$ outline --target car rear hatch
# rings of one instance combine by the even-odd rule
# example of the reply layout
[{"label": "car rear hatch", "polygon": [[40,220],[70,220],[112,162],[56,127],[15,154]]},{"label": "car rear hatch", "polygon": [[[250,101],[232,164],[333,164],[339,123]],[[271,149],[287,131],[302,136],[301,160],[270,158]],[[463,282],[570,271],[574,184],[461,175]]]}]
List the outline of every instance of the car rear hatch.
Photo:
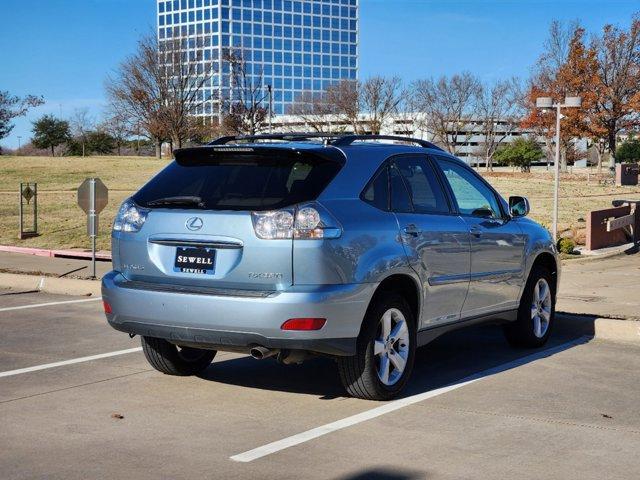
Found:
[{"label": "car rear hatch", "polygon": [[251,290],[280,290],[292,284],[292,256],[293,240],[289,238],[267,239],[257,238],[251,213],[294,208],[297,203],[315,200],[340,169],[341,159],[333,148],[303,148],[268,146],[208,146],[175,151],[175,160],[130,199],[146,214],[146,219],[138,232],[116,232],[114,236],[120,265],[115,266],[128,280],[184,287],[206,287]]}]

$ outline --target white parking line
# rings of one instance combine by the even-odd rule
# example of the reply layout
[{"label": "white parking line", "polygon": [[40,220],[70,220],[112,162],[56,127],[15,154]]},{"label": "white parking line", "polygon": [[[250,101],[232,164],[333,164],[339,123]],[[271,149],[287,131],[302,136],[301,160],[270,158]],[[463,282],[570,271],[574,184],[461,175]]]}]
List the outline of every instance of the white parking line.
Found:
[{"label": "white parking line", "polygon": [[85,362],[127,354],[142,351],[141,347],[127,349],[83,357],[40,365],[19,369],[8,371],[0,372],[0,377],[7,377],[42,370]]},{"label": "white parking line", "polygon": [[42,303],[9,307],[0,308],[0,312],[18,310],[26,309],[43,307],[59,305],[65,304],[69,304],[89,302],[102,300],[102,297],[96,297],[98,298],[93,298],[74,300],[69,300],[63,301]]},{"label": "white parking line", "polygon": [[322,436],[372,419],[397,410],[460,388],[492,375],[523,365],[566,349],[572,346],[583,343],[589,337],[581,337],[580,339],[547,349],[535,353],[480,372],[467,377],[454,384],[393,401],[367,411],[297,434],[256,448],[230,457],[230,459],[239,462],[249,462],[297,445],[301,444]]}]

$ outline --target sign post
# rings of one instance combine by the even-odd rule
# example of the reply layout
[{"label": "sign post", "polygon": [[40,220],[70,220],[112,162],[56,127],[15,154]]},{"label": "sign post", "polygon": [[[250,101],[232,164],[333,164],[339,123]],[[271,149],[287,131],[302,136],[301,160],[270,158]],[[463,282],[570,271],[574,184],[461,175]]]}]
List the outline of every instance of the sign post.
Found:
[{"label": "sign post", "polygon": [[92,277],[96,279],[96,239],[98,234],[99,218],[99,213],[104,209],[108,202],[108,189],[99,178],[87,178],[78,189],[78,196],[77,200],[80,207],[87,215],[87,232],[91,239],[92,243]]},{"label": "sign post", "polygon": [[[38,235],[37,217],[38,213],[37,208],[37,183],[20,183],[19,208],[19,239],[23,239],[33,237]],[[31,229],[25,229],[25,202],[27,207],[32,210],[33,218]]]}]

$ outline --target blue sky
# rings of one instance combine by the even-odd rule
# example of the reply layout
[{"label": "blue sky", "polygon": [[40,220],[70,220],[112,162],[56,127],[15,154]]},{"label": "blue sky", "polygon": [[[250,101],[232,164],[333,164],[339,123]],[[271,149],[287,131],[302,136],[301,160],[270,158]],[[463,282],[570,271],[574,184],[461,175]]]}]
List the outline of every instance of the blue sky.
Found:
[{"label": "blue sky", "polygon": [[[638,0],[447,0],[360,0],[360,78],[374,74],[399,75],[407,80],[469,70],[487,81],[516,75],[526,77],[539,54],[550,22],[554,19],[569,21],[577,19],[590,31],[598,31],[606,22],[627,26],[632,13],[640,10]],[[104,79],[135,46],[138,37],[155,29],[155,0],[0,0],[0,89],[19,95],[31,93],[44,95],[47,103],[17,121],[12,135],[1,143],[16,148],[20,134],[24,143],[31,135],[31,121],[46,112],[69,117],[76,108],[88,107],[94,116],[99,116],[104,106]]]}]

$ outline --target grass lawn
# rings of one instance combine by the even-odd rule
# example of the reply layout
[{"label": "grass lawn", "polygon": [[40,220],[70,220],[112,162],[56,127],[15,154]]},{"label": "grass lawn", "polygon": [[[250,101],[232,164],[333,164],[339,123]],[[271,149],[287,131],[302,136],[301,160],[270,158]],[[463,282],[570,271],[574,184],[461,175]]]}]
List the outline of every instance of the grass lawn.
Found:
[{"label": "grass lawn", "polygon": [[[90,248],[90,241],[86,234],[86,217],[76,202],[76,189],[86,177],[100,177],[109,189],[109,204],[100,216],[100,235],[98,239],[98,248],[104,250],[110,249],[109,234],[113,218],[121,202],[167,164],[167,160],[144,157],[67,157],[59,158],[0,156],[0,244],[50,248]],[[563,174],[561,182],[560,201],[560,230],[573,230],[579,242],[584,239],[584,221],[588,211],[610,207],[612,198],[640,198],[640,187],[619,187],[599,185],[595,179],[588,183],[586,173]],[[551,220],[553,181],[552,171],[536,170],[529,174],[515,173],[502,169],[496,172],[482,173],[504,197],[514,194],[528,196],[532,207],[531,217],[550,228]],[[18,241],[18,194],[19,182],[38,182],[39,237]]]},{"label": "grass lawn", "polygon": [[[617,187],[611,184],[600,184],[593,174],[589,179],[586,169],[582,171],[576,170],[572,173],[561,174],[559,196],[559,233],[571,231],[578,244],[584,244],[585,240],[586,219],[589,211],[610,208],[614,199],[640,199],[640,186],[625,186]],[[553,171],[547,171],[543,169],[535,170],[527,174],[518,172],[514,173],[500,169],[504,171],[498,171],[486,173],[481,171],[484,177],[506,198],[510,195],[524,195],[529,199],[531,206],[530,217],[550,229],[552,225],[553,191]]]},{"label": "grass lawn", "polygon": [[[86,177],[99,177],[109,189],[109,203],[100,216],[98,249],[105,250],[110,249],[110,230],[113,219],[122,201],[129,196],[169,162],[147,157],[64,157],[60,158],[0,156],[0,244],[50,248],[90,248],[90,240],[86,233],[86,215],[77,205],[77,188]],[[38,182],[38,219],[40,236],[18,241],[18,200],[19,182]]]}]

